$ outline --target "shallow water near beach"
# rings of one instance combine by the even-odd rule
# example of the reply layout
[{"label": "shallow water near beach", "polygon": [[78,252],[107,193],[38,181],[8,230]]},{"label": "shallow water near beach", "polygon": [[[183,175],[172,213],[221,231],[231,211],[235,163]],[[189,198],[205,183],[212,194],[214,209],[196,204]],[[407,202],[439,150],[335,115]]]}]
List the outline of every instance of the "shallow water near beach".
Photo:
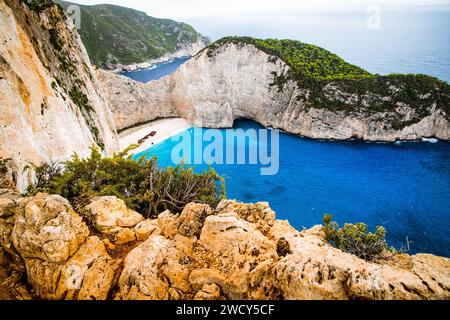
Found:
[{"label": "shallow water near beach", "polygon": [[[397,144],[384,144],[366,143],[358,141],[334,142],[316,141],[286,134],[280,134],[280,172],[273,176],[260,176],[260,165],[213,165],[217,172],[225,177],[228,198],[246,202],[268,201],[275,211],[278,219],[287,219],[297,229],[308,228],[321,223],[324,213],[331,213],[339,223],[365,222],[372,227],[379,225],[385,226],[388,231],[387,239],[390,244],[399,247],[406,244],[407,237],[411,242],[411,253],[424,252],[450,257],[450,241],[449,237],[450,223],[450,142],[412,142]],[[169,139],[136,156],[136,159],[148,152],[148,156],[156,155],[161,166],[173,166],[171,154],[177,143],[179,135],[173,139]],[[243,120],[235,122],[235,128],[250,129],[260,129],[259,125],[250,121]],[[196,167],[197,172],[208,168],[207,163]],[[259,141],[246,141],[248,145],[257,145]],[[194,129],[189,129],[190,136],[194,134]]]}]

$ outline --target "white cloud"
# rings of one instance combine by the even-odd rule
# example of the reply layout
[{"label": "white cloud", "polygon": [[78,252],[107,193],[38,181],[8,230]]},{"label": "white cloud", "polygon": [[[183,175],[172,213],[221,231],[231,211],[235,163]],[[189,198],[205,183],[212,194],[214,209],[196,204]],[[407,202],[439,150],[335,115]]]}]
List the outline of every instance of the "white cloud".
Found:
[{"label": "white cloud", "polygon": [[107,3],[119,5],[136,9],[143,11],[152,16],[159,17],[177,19],[184,19],[204,17],[239,15],[265,14],[270,13],[290,13],[310,11],[360,10],[362,10],[370,5],[379,5],[383,8],[403,8],[411,6],[439,6],[443,5],[447,6],[450,4],[450,0],[280,0],[276,1],[272,0],[229,0],[225,1],[213,0],[108,0],[72,0],[73,2],[90,5],[94,4]]}]

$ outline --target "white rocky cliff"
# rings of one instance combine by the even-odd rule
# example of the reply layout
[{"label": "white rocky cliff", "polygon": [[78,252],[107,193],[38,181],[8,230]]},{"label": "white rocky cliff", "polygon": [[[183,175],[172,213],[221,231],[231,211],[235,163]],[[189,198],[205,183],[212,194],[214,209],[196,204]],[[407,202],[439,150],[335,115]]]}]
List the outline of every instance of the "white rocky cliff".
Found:
[{"label": "white rocky cliff", "polygon": [[24,190],[30,178],[23,170],[28,164],[38,164],[44,161],[59,161],[67,159],[75,152],[82,156],[88,155],[90,146],[96,144],[102,148],[105,154],[110,154],[116,150],[118,145],[116,130],[107,101],[102,96],[96,83],[96,78],[84,48],[76,31],[57,6],[43,1],[41,6],[32,10],[22,1],[12,0],[0,0],[0,156],[4,158],[12,158],[14,162],[14,177],[20,189]]},{"label": "white rocky cliff", "polygon": [[170,88],[171,84],[168,78],[146,84],[140,83],[120,75],[114,74],[110,72],[98,69],[97,76],[101,88],[105,98],[110,101],[111,109],[117,130],[125,129],[133,126],[160,118],[165,118],[176,117],[178,113],[172,102],[170,94]]},{"label": "white rocky cliff", "polygon": [[[355,138],[371,141],[415,140],[426,137],[434,137],[446,140],[450,139],[450,123],[447,115],[433,104],[429,106],[430,111],[417,122],[407,124],[418,112],[409,106],[398,102],[393,111],[366,113],[357,111],[350,114],[342,111],[333,111],[308,105],[309,90],[300,88],[292,79],[287,81],[282,92],[274,84],[276,76],[286,75],[290,67],[280,59],[269,55],[250,44],[242,45],[231,43],[225,43],[217,48],[204,50],[182,66],[172,75],[157,81],[153,81],[145,85],[146,91],[140,84],[120,76],[103,73],[101,79],[108,91],[116,93],[110,96],[116,120],[142,109],[159,110],[163,105],[165,110],[176,109],[178,115],[199,126],[218,128],[231,127],[235,119],[244,118],[253,120],[267,127],[279,128],[288,132],[312,138],[345,140]],[[330,84],[323,89],[324,94],[336,100],[342,99],[351,106],[352,99],[365,99],[366,97],[355,97],[342,90],[338,84]],[[123,101],[135,99],[129,95],[133,87],[142,92],[147,91],[148,95],[140,96],[141,103],[137,105],[125,105]],[[368,93],[367,99],[377,99],[389,102],[393,97]],[[139,118],[139,122],[165,116],[160,111]],[[391,118],[398,123],[407,123],[400,128],[393,128]],[[391,87],[393,93],[399,88]],[[363,100],[363,104],[371,103]]]}]

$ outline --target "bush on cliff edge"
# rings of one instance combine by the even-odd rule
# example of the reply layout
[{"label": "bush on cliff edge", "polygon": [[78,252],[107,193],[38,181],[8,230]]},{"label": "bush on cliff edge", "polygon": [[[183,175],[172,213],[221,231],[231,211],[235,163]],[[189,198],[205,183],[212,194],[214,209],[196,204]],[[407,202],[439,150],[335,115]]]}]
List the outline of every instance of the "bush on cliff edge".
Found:
[{"label": "bush on cliff edge", "polygon": [[96,196],[116,196],[126,202],[129,207],[148,217],[154,217],[166,210],[176,213],[181,212],[185,205],[191,202],[198,202],[216,206],[225,196],[224,180],[212,168],[202,173],[195,173],[193,169],[181,164],[173,168],[159,168],[155,157],[148,159],[144,156],[137,160],[133,160],[130,156],[126,156],[129,150],[117,154],[110,158],[103,158],[97,148],[92,148],[91,154],[87,159],[82,159],[75,153],[69,161],[62,164],[44,164],[33,167],[37,177],[35,184],[28,189],[28,194],[33,195],[39,192],[45,192],[53,194],[59,194],[75,204],[80,200]]},{"label": "bush on cliff edge", "polygon": [[391,256],[397,252],[393,247],[389,247],[386,241],[386,229],[380,226],[377,226],[374,233],[368,231],[368,227],[365,223],[345,224],[341,229],[338,223],[332,220],[333,216],[326,214],[323,220],[325,225],[323,229],[327,241],[337,248],[357,256],[358,257],[365,260],[370,261]]}]

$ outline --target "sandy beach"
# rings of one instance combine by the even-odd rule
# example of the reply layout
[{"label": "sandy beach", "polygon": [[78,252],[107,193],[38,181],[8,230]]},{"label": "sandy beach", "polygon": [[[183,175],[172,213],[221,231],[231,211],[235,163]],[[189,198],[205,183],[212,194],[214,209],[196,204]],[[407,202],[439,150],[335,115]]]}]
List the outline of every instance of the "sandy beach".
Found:
[{"label": "sandy beach", "polygon": [[[194,127],[182,118],[172,118],[170,119],[165,119],[157,120],[135,127],[122,131],[119,135],[120,150],[124,150],[133,144],[139,144],[139,147],[132,150],[133,155],[146,150],[151,147],[172,137],[192,127]],[[148,137],[140,144],[139,140],[146,138],[144,137]],[[148,136],[153,132],[157,133],[153,136]]]}]

